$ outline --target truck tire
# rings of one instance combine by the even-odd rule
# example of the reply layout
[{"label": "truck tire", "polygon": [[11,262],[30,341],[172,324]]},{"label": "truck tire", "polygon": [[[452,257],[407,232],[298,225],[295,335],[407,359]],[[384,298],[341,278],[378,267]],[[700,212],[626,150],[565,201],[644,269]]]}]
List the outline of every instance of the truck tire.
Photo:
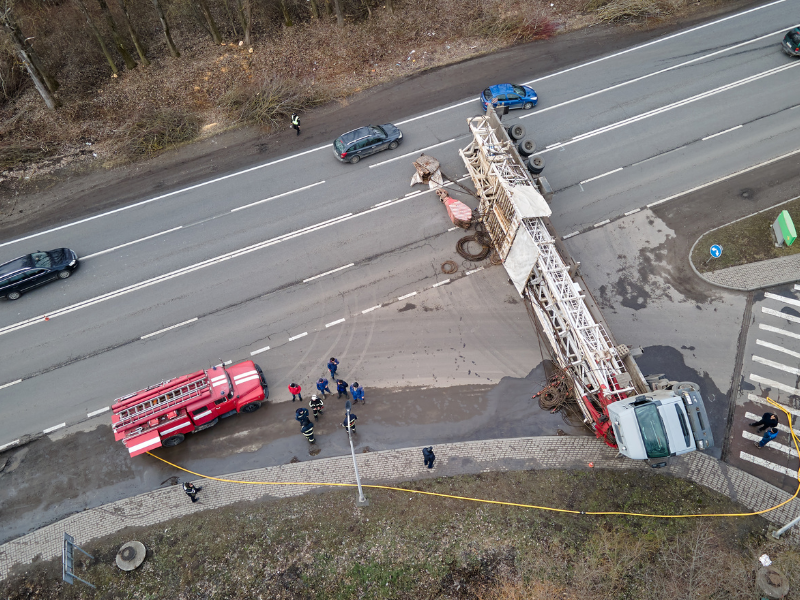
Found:
[{"label": "truck tire", "polygon": [[162,447],[173,447],[183,442],[185,438],[183,434],[177,434],[167,438],[162,441]]},{"label": "truck tire", "polygon": [[531,155],[535,152],[536,146],[534,140],[527,139],[519,142],[518,146],[517,146],[519,154],[524,158],[526,158]]},{"label": "truck tire", "polygon": [[263,372],[259,365],[256,364],[255,367],[259,377],[262,389],[265,395],[265,400],[269,398],[269,390],[267,382]]},{"label": "truck tire", "polygon": [[520,140],[525,137],[526,131],[523,125],[519,124],[516,124],[508,127],[507,131],[510,138],[514,141]]},{"label": "truck tire", "polygon": [[530,157],[526,162],[526,165],[530,173],[536,175],[540,174],[544,170],[545,164],[544,160],[540,155]]},{"label": "truck tire", "polygon": [[693,382],[679,382],[672,386],[673,390],[678,391],[700,391],[699,385]]},{"label": "truck tire", "polygon": [[255,412],[257,410],[261,407],[261,402],[254,402],[246,404],[242,407],[240,412],[249,413]]}]

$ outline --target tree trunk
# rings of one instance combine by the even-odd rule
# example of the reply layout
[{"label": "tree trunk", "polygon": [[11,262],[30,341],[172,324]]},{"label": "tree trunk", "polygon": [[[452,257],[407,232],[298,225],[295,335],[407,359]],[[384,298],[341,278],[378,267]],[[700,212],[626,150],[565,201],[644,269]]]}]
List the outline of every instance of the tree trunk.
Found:
[{"label": "tree trunk", "polygon": [[128,10],[127,0],[118,0],[119,6],[123,13],[126,27],[140,58],[141,63],[146,66],[150,64],[150,62],[146,55],[146,52],[143,45],[140,40],[137,33],[133,27]]},{"label": "tree trunk", "polygon": [[122,38],[119,34],[115,21],[105,0],[97,0],[108,26],[111,31],[113,41],[118,51],[122,57],[128,70],[136,68],[137,64],[125,46]]},{"label": "tree trunk", "polygon": [[312,17],[318,19],[320,18],[320,14],[319,9],[317,2],[317,0],[310,0],[311,10]]},{"label": "tree trunk", "polygon": [[344,21],[343,14],[341,8],[340,0],[333,0],[336,15],[337,19],[337,26],[341,28],[344,26]]},{"label": "tree trunk", "polygon": [[76,4],[86,19],[89,27],[98,42],[105,57],[111,68],[113,74],[117,75],[119,71],[108,48],[105,43],[100,32],[99,31],[92,20],[88,10],[82,0],[75,0]]},{"label": "tree trunk", "polygon": [[394,14],[393,0],[386,0],[386,6],[390,14]]},{"label": "tree trunk", "polygon": [[362,0],[362,3],[365,7],[368,13],[368,18],[372,19],[372,11],[370,5],[370,0]]},{"label": "tree trunk", "polygon": [[243,30],[244,40],[244,44],[250,45],[251,21],[251,9],[250,0],[236,0],[238,16],[239,16],[239,20]]},{"label": "tree trunk", "polygon": [[231,10],[231,6],[230,2],[233,0],[222,0],[225,7],[233,33],[234,38],[238,38],[239,36],[233,12],[235,12]]},{"label": "tree trunk", "polygon": [[180,54],[172,39],[169,25],[160,4],[160,0],[152,0],[152,2],[156,11],[162,26],[167,42],[171,55],[176,58],[180,57]]},{"label": "tree trunk", "polygon": [[284,23],[286,27],[293,27],[293,22],[289,13],[288,9],[286,5],[285,0],[279,0],[282,13],[284,19]]},{"label": "tree trunk", "polygon": [[214,42],[218,45],[222,43],[222,37],[216,24],[205,0],[196,0],[198,6],[203,15],[208,26],[208,28]]},{"label": "tree trunk", "polygon": [[[25,40],[14,20],[13,22],[9,9],[0,15],[0,22],[2,22],[3,28],[8,34],[19,57],[25,66],[37,90],[45,102],[47,107],[52,110],[60,106],[60,102],[53,96],[45,79],[45,74],[41,72],[36,63],[32,60],[31,55],[26,45]],[[57,88],[57,83],[53,78],[49,78],[55,83]]]},{"label": "tree trunk", "polygon": [[325,0],[326,11],[328,16],[331,16],[333,13],[332,0]]},{"label": "tree trunk", "polygon": [[15,44],[19,43],[26,54],[32,65],[51,93],[55,93],[60,86],[56,79],[50,75],[26,37],[22,33],[11,12],[10,4],[6,6],[5,12],[0,13],[0,20],[6,29],[12,37]]}]

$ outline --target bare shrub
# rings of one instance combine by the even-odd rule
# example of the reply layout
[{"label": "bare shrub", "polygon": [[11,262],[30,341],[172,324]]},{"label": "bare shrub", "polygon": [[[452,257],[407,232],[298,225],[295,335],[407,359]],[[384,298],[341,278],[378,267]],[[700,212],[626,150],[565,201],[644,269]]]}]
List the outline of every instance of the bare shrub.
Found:
[{"label": "bare shrub", "polygon": [[9,141],[0,142],[0,171],[13,168],[18,165],[38,161],[53,155],[57,148],[54,144],[50,144],[45,142],[41,143]]},{"label": "bare shrub", "polygon": [[195,139],[200,132],[201,120],[194,114],[185,110],[171,108],[156,110],[142,115],[125,129],[125,148],[132,156],[151,156],[176,145]]},{"label": "bare shrub", "polygon": [[[653,18],[663,18],[673,13],[681,3],[675,0],[612,0],[596,9],[596,13],[600,21],[609,23],[638,20]],[[593,4],[598,4],[598,0],[591,0],[587,7]]]},{"label": "bare shrub", "polygon": [[323,103],[326,99],[321,93],[306,89],[286,80],[263,80],[255,84],[239,85],[233,88],[220,99],[220,104],[229,110],[233,120],[273,128],[282,123],[288,123],[291,114]]},{"label": "bare shrub", "polygon": [[13,53],[10,48],[0,47],[0,104],[8,101],[14,98],[22,89],[27,82],[25,76],[24,69]]}]

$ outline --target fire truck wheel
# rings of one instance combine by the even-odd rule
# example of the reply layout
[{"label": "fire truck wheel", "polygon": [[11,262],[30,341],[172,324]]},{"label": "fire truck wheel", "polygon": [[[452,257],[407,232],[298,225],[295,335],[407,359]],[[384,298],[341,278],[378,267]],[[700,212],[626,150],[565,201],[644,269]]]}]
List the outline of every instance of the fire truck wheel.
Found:
[{"label": "fire truck wheel", "polygon": [[254,402],[252,403],[246,404],[246,405],[242,407],[241,412],[250,413],[254,412],[260,408],[262,403],[258,402]]},{"label": "fire truck wheel", "polygon": [[391,142],[388,147],[389,150],[393,150],[397,148],[398,146],[398,142],[396,141]]},{"label": "fire truck wheel", "polygon": [[184,441],[185,437],[181,434],[177,434],[169,437],[162,441],[162,447],[172,447],[176,446]]},{"label": "fire truck wheel", "polygon": [[21,294],[20,292],[15,290],[8,293],[6,297],[7,297],[7,299],[11,301],[16,300],[20,298]]}]

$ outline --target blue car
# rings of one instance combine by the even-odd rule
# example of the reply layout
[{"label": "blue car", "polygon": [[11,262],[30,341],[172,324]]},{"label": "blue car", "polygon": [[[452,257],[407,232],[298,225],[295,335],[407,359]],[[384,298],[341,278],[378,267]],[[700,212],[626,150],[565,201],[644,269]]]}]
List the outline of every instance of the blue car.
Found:
[{"label": "blue car", "polygon": [[518,108],[528,110],[534,107],[538,102],[538,97],[536,93],[531,87],[511,84],[499,84],[488,87],[481,94],[480,99],[484,112],[490,102],[496,109],[506,106],[510,109],[516,109]]}]

